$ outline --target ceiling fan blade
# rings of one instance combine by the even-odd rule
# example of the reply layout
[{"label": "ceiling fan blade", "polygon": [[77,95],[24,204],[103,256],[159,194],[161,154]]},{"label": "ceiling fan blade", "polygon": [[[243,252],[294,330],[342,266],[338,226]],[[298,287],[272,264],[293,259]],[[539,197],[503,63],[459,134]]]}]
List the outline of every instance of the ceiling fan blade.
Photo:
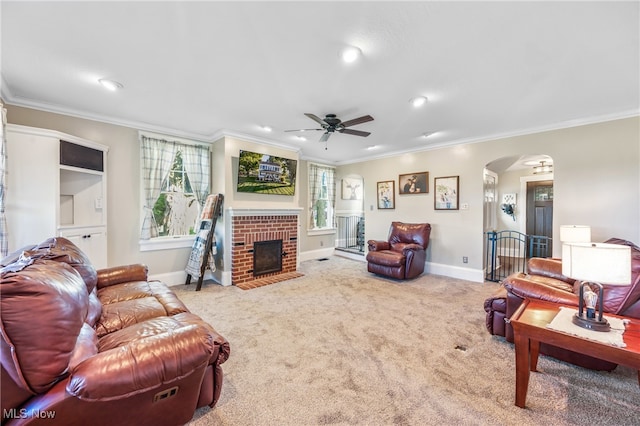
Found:
[{"label": "ceiling fan blade", "polygon": [[315,131],[326,130],[324,129],[321,128],[317,129],[302,129],[288,130],[284,130],[284,132],[298,132],[311,131]]},{"label": "ceiling fan blade", "polygon": [[341,133],[365,137],[369,136],[372,133],[368,132],[351,129],[339,129],[338,131]]},{"label": "ceiling fan blade", "polygon": [[321,125],[326,125],[326,123],[324,121],[314,114],[308,113],[303,114],[315,121]]},{"label": "ceiling fan blade", "polygon": [[319,141],[322,142],[326,142],[329,138],[331,135],[331,133],[329,132],[325,132],[322,136]]},{"label": "ceiling fan blade", "polygon": [[342,121],[342,126],[347,127],[375,120],[370,115],[366,115],[364,116],[343,122]]}]

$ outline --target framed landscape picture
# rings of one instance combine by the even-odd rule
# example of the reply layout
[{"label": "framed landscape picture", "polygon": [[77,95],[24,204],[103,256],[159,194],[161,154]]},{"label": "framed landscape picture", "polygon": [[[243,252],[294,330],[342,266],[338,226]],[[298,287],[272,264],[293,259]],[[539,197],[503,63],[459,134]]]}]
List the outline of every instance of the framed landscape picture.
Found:
[{"label": "framed landscape picture", "polygon": [[459,210],[459,176],[450,176],[448,177],[438,177],[434,179],[434,206],[435,210]]},{"label": "framed landscape picture", "polygon": [[428,172],[420,172],[416,173],[412,173],[399,175],[399,194],[425,194],[429,192],[428,186],[428,182],[429,178]]},{"label": "framed landscape picture", "polygon": [[395,181],[385,181],[377,182],[377,201],[378,209],[395,209]]}]

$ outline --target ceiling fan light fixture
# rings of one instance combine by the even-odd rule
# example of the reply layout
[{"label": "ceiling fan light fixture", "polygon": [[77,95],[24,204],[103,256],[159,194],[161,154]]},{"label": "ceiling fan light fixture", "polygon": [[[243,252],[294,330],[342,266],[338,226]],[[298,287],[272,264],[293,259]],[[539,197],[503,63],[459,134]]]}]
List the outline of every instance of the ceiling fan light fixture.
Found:
[{"label": "ceiling fan light fixture", "polygon": [[413,107],[418,108],[424,105],[428,100],[428,98],[424,96],[418,96],[411,99],[410,98],[410,103],[411,103]]},{"label": "ceiling fan light fixture", "polygon": [[98,81],[102,86],[108,90],[113,91],[115,91],[123,88],[122,84],[114,80],[108,79],[106,79],[102,78],[104,79],[99,79]]},{"label": "ceiling fan light fixture", "polygon": [[362,52],[360,48],[353,46],[347,46],[340,51],[340,56],[345,63],[352,63],[359,59],[362,54]]}]

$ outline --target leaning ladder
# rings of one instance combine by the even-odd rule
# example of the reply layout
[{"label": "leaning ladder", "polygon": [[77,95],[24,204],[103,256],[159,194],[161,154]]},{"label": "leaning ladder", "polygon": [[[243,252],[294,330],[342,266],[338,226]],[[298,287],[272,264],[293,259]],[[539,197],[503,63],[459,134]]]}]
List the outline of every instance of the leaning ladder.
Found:
[{"label": "leaning ladder", "polygon": [[[210,225],[205,242],[200,264],[200,274],[198,278],[198,282],[196,287],[196,291],[200,291],[202,286],[205,270],[206,272],[209,257],[212,251],[214,240],[215,228],[217,219],[220,214],[223,200],[223,194],[210,195],[215,198]],[[187,285],[191,284],[192,274],[188,273],[187,275],[185,284]]]}]

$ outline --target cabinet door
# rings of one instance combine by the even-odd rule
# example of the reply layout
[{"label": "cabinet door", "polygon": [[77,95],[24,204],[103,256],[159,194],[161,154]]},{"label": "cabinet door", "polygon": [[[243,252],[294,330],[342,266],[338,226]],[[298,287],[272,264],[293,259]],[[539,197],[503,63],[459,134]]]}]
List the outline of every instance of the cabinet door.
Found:
[{"label": "cabinet door", "polygon": [[57,227],[58,193],[58,140],[54,138],[45,136],[12,131],[7,128],[7,175],[6,216],[9,233],[9,252],[16,250],[28,244],[37,244],[48,238],[55,235]]},{"label": "cabinet door", "polygon": [[103,228],[80,228],[78,229],[69,229],[60,231],[59,235],[68,239],[81,249],[89,259],[94,267],[97,269],[107,268],[107,246],[106,233]]}]

